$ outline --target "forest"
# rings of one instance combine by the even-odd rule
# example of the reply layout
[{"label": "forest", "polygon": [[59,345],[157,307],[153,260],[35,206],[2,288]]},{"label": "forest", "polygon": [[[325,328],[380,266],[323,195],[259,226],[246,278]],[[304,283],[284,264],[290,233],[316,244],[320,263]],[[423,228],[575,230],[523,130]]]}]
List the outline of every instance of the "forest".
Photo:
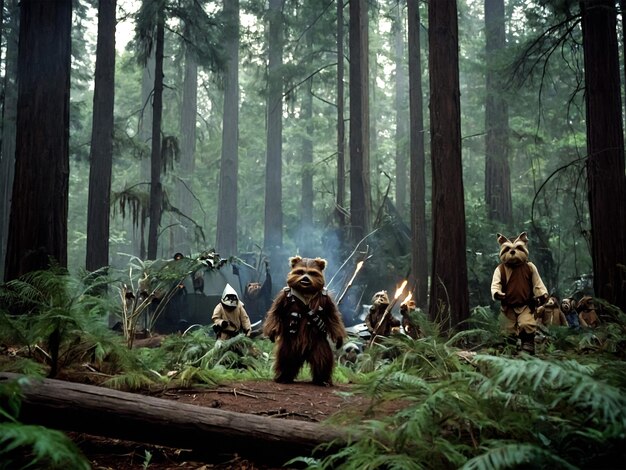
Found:
[{"label": "forest", "polygon": [[[626,176],[623,120],[626,88],[626,2],[619,0],[1,0],[0,13],[0,468],[429,468],[622,468],[626,462]],[[322,340],[303,355],[293,383],[281,383],[280,366],[288,333],[268,334],[282,297],[303,302],[303,317],[317,310],[298,294],[295,278],[301,257],[318,291],[337,311],[340,326],[320,316]],[[231,289],[249,316],[250,325],[224,337],[213,317]],[[313,355],[329,348],[331,379],[321,381]],[[123,442],[134,458],[111,459]],[[298,328],[313,328],[313,315]]]}]

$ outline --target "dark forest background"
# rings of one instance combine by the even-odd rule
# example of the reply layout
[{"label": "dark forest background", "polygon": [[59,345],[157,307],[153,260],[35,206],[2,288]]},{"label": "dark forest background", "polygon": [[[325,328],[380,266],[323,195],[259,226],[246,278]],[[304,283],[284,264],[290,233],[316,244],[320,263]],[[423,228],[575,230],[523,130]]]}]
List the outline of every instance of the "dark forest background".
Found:
[{"label": "dark forest background", "polygon": [[454,325],[469,316],[470,308],[489,304],[489,282],[498,261],[496,235],[529,232],[531,256],[550,291],[560,296],[593,294],[625,310],[626,223],[622,91],[624,40],[621,1],[419,1],[243,0],[57,1],[2,1],[2,120],[0,233],[2,237],[1,267],[5,282],[54,263],[72,270],[95,270],[108,266],[124,269],[132,255],[142,260],[171,259],[176,251],[194,259],[213,249],[223,258],[236,257],[257,268],[266,257],[279,289],[291,255],[320,256],[329,260],[327,280],[349,259],[341,275],[349,278],[358,260],[367,260],[356,281],[361,301],[408,278],[418,306],[429,310],[431,318],[448,309]]}]

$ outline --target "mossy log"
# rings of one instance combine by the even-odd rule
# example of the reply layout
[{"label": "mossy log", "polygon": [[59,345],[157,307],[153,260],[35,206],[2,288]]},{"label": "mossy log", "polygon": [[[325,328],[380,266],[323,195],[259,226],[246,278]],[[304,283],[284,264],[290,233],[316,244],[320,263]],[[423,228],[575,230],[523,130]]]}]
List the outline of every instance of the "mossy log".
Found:
[{"label": "mossy log", "polygon": [[[315,423],[271,418],[204,407],[94,386],[51,379],[29,379],[22,389],[23,395],[18,419],[25,424],[37,424],[56,429],[190,450],[197,454],[218,460],[234,454],[254,460],[281,464],[296,456],[311,456],[316,445],[334,443],[325,452],[336,450],[348,443],[348,434],[340,429]],[[10,373],[0,373],[0,384],[23,376]]]}]

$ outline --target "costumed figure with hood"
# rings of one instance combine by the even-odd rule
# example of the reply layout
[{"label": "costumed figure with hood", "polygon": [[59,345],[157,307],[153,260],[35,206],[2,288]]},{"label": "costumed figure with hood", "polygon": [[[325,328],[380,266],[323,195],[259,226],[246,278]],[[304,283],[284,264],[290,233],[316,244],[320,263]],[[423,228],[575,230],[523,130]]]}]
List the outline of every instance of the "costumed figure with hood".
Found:
[{"label": "costumed figure with hood", "polygon": [[251,330],[251,325],[249,317],[242,302],[240,302],[236,291],[227,283],[222,294],[220,302],[215,308],[212,315],[213,328],[218,339],[227,340],[241,333],[249,337]]}]

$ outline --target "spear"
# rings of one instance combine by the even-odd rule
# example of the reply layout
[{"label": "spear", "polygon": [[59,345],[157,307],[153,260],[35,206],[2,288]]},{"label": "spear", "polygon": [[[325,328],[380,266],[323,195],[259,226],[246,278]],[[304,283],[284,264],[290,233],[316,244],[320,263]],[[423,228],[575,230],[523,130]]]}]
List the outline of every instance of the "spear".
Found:
[{"label": "spear", "polygon": [[373,331],[372,336],[369,343],[368,342],[368,347],[372,345],[379,329],[385,319],[397,302],[399,298],[407,284],[407,280],[404,280],[400,286],[396,291],[392,302],[388,305],[383,314],[383,315]]}]

